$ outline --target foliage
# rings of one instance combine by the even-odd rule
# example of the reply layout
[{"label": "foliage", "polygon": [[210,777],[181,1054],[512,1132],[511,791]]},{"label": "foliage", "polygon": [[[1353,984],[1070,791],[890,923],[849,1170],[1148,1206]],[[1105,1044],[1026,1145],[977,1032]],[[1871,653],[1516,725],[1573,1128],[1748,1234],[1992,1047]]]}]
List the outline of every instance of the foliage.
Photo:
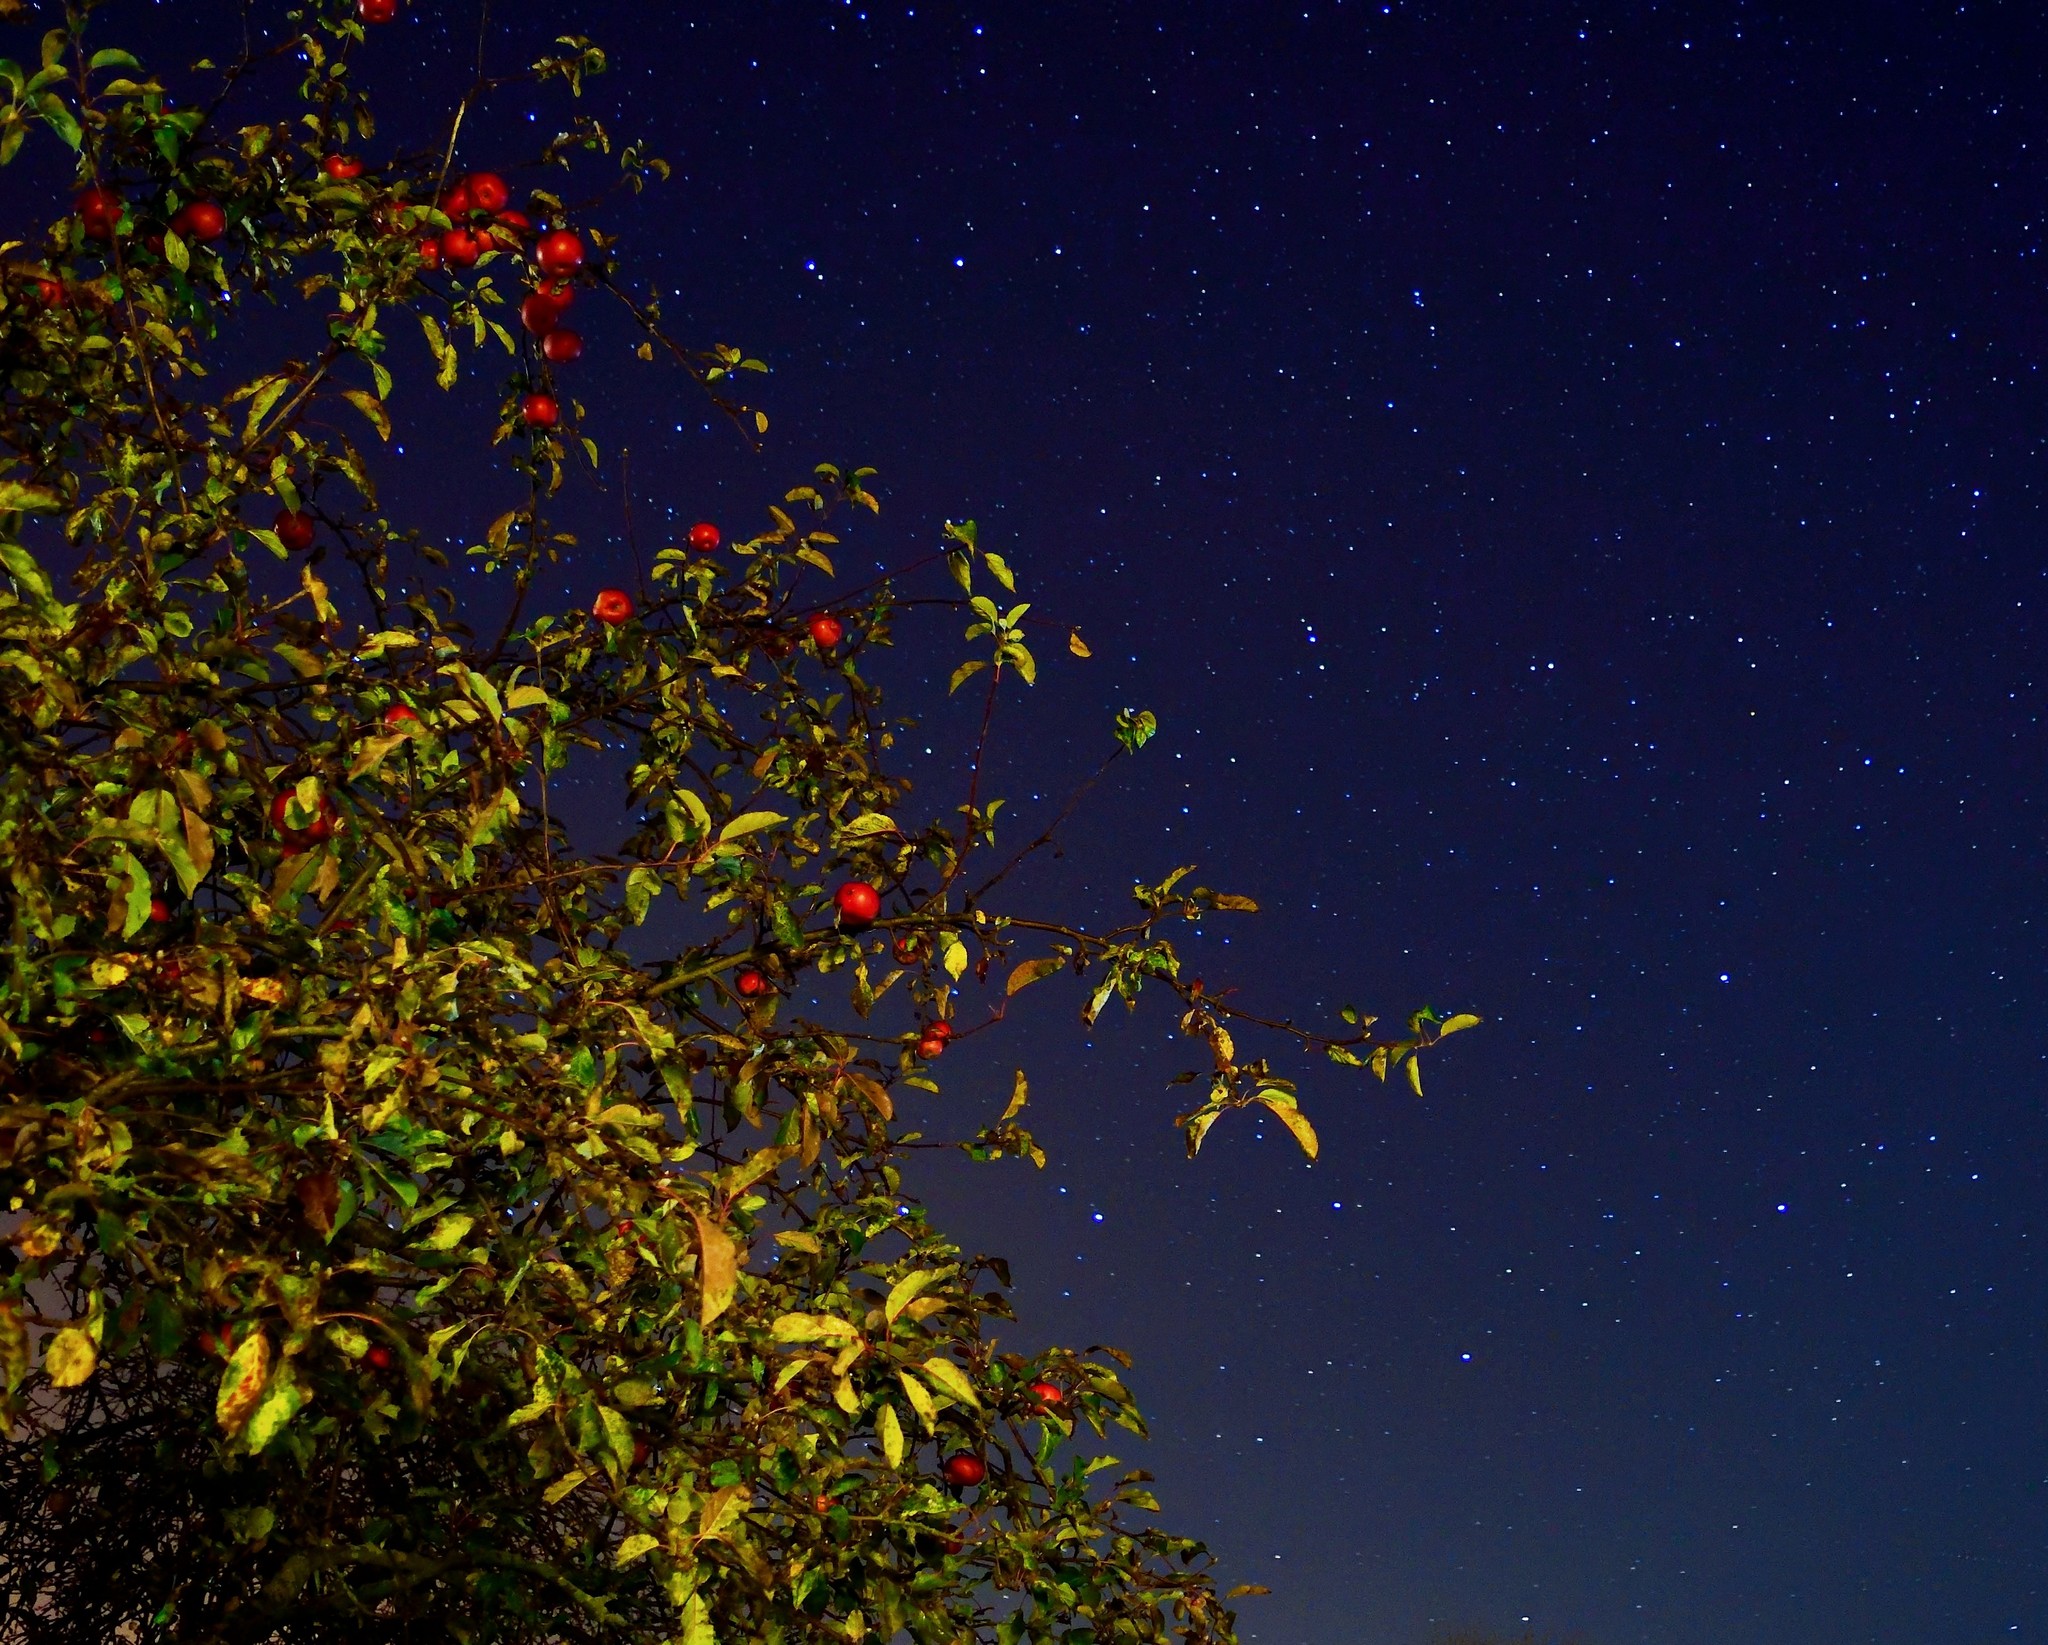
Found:
[{"label": "foliage", "polygon": [[[617,301],[646,334],[643,357],[682,365],[753,440],[767,418],[733,396],[744,353],[684,348],[615,280],[615,247],[562,181],[530,191],[541,227],[580,235],[581,269],[448,188],[465,97],[443,147],[353,169],[376,129],[348,67],[378,40],[353,11],[322,0],[274,51],[215,70],[205,97],[179,98],[122,50],[90,48],[80,6],[28,67],[1,63],[0,159],[38,128],[77,151],[82,197],[37,243],[9,241],[0,334],[0,834],[10,954],[0,986],[0,1423],[0,1638],[11,1640],[889,1640],[1227,1640],[1233,1621],[1196,1544],[1150,1527],[1147,1479],[1077,1437],[1143,1428],[1113,1352],[996,1353],[1006,1271],[949,1245],[906,1191],[897,1095],[931,1091],[948,1036],[994,1025],[1010,995],[1058,973],[1081,979],[1086,1016],[1161,987],[1210,1056],[1208,1100],[1184,1121],[1192,1149],[1223,1111],[1260,1103],[1316,1151],[1291,1085],[1236,1050],[1231,1027],[1272,1029],[1383,1077],[1473,1018],[1419,1014],[1395,1042],[1261,1023],[1183,976],[1169,926],[1252,905],[1172,875],[1139,891],[1130,921],[1094,935],[1002,905],[1008,872],[1051,834],[999,860],[995,799],[940,816],[911,822],[866,653],[896,641],[896,583],[833,592],[837,517],[880,507],[868,470],[821,466],[737,542],[661,549],[627,616],[527,611],[536,570],[576,548],[550,514],[568,472],[598,455],[518,299]],[[407,363],[446,387],[502,349],[495,429],[527,482],[469,552],[502,592],[496,635],[474,633],[433,576],[445,557],[379,508],[373,443],[388,440]],[[987,690],[1036,670],[1008,566],[962,523],[943,542]],[[548,802],[569,769],[615,772],[620,744],[634,822],[613,855],[578,850]],[[579,116],[540,155],[544,178],[616,159],[618,188],[660,177],[660,163]],[[262,337],[269,303],[321,316],[319,352],[230,378],[222,362]],[[302,61],[297,113],[228,124],[264,63]],[[960,1143],[976,1156],[1038,1158],[1020,1072],[1007,1112]],[[531,74],[573,98],[603,55],[570,38]],[[798,984],[844,991],[830,1021],[795,1011]],[[1137,752],[1154,723],[1123,715],[1110,759]],[[834,895],[850,881],[879,888],[877,918]]]}]

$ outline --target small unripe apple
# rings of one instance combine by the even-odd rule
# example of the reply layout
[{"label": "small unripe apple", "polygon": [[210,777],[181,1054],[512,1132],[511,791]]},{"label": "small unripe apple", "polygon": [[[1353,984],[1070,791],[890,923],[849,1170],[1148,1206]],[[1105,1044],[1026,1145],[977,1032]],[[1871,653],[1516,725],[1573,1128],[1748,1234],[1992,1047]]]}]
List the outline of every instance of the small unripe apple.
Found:
[{"label": "small unripe apple", "polygon": [[957,1489],[965,1489],[981,1484],[987,1476],[986,1463],[979,1457],[964,1452],[948,1457],[942,1466],[942,1472],[947,1482]]},{"label": "small unripe apple", "polygon": [[692,526],[688,534],[688,541],[691,548],[700,552],[713,552],[721,545],[722,537],[719,529],[714,523],[701,521]]},{"label": "small unripe apple", "polygon": [[90,238],[111,239],[122,214],[123,204],[119,195],[111,190],[91,186],[75,196],[74,208]]},{"label": "small unripe apple", "polygon": [[744,998],[757,998],[772,991],[772,984],[764,973],[754,966],[747,965],[739,968],[735,978],[735,986],[738,993]]},{"label": "small unripe apple", "polygon": [[224,211],[217,203],[206,200],[196,200],[180,208],[172,219],[171,226],[182,238],[199,243],[208,243],[218,239],[225,233],[227,224]]},{"label": "small unripe apple", "polygon": [[477,235],[465,228],[454,228],[441,235],[439,245],[442,260],[451,267],[465,268],[475,264],[485,248]]},{"label": "small unripe apple", "polygon": [[861,929],[873,923],[880,910],[880,896],[875,887],[868,882],[855,880],[842,883],[835,892],[834,899],[841,924],[850,929]]},{"label": "small unripe apple", "polygon": [[635,615],[635,604],[631,596],[624,591],[614,588],[607,588],[599,591],[593,602],[592,615],[599,622],[607,626],[615,626],[629,621]]},{"label": "small unripe apple", "polygon": [[544,338],[556,329],[573,296],[569,288],[550,286],[530,293],[521,301],[520,314],[523,327],[532,335]]},{"label": "small unripe apple", "polygon": [[408,725],[421,723],[419,714],[411,707],[404,703],[393,703],[383,712],[382,721],[387,731],[397,731]]},{"label": "small unripe apple", "polygon": [[574,362],[583,353],[583,341],[578,333],[566,327],[557,327],[546,334],[542,340],[542,353],[551,363],[564,364]]},{"label": "small unripe apple", "polygon": [[551,429],[558,425],[560,414],[559,403],[553,395],[535,392],[525,395],[521,402],[521,417],[528,426],[539,429]]},{"label": "small unripe apple", "polygon": [[349,181],[360,177],[364,169],[364,163],[359,159],[338,154],[330,154],[323,159],[323,169],[328,177],[336,181]]},{"label": "small unripe apple", "polygon": [[304,552],[312,547],[315,539],[316,524],[310,513],[286,509],[279,512],[274,518],[272,528],[282,545],[291,552]]},{"label": "small unripe apple", "polygon": [[382,1344],[374,1344],[365,1353],[365,1360],[373,1368],[380,1371],[389,1369],[396,1359],[390,1348]]},{"label": "small unripe apple", "polygon": [[478,172],[471,175],[464,181],[469,201],[473,209],[492,214],[500,212],[509,204],[510,192],[502,177],[492,172]]},{"label": "small unripe apple", "polygon": [[399,9],[398,0],[357,0],[357,16],[366,25],[384,25],[395,20]]},{"label": "small unripe apple", "polygon": [[806,625],[811,638],[820,650],[829,650],[838,645],[843,637],[843,626],[837,618],[829,614],[821,613],[811,617]]},{"label": "small unripe apple", "polygon": [[579,236],[570,231],[557,229],[542,236],[536,247],[535,256],[542,270],[550,274],[572,274],[583,267],[585,258],[584,246]]}]

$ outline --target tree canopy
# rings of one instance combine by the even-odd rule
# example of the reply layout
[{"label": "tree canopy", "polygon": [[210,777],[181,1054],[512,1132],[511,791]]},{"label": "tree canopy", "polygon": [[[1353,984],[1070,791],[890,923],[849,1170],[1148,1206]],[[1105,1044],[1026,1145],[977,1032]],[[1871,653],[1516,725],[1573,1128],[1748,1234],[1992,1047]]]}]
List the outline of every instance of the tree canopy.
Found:
[{"label": "tree canopy", "polygon": [[[70,10],[30,62],[1,62],[0,162],[30,139],[76,151],[76,194],[0,245],[0,905],[9,931],[0,1025],[0,1639],[612,1641],[1226,1641],[1234,1621],[1199,1545],[1154,1527],[1146,1476],[1108,1458],[1097,1436],[1143,1425],[1111,1351],[998,1352],[1007,1273],[934,1229],[906,1181],[922,1148],[1040,1161],[1019,1072],[1008,1107],[935,1138],[896,1121],[958,1035],[992,1031],[1020,989],[1062,978],[1095,1013],[1158,992],[1205,1055],[1188,1148],[1229,1111],[1258,1104],[1316,1152],[1293,1085],[1236,1045],[1247,1032],[1420,1088],[1417,1053],[1477,1019],[1419,1012],[1392,1038],[1353,1013],[1326,1036],[1261,1019],[1183,976],[1171,929],[1251,905],[1177,872],[1143,886],[1122,922],[1087,931],[1011,903],[1011,870],[1050,838],[1012,841],[973,750],[964,805],[915,817],[869,658],[911,640],[900,576],[856,588],[834,570],[840,521],[881,506],[871,471],[825,464],[776,489],[756,525],[701,525],[579,610],[537,610],[539,573],[577,549],[557,520],[560,492],[599,459],[576,401],[577,305],[611,304],[644,334],[638,353],[759,443],[768,420],[741,392],[760,361],[675,340],[603,225],[612,192],[660,183],[662,162],[576,109],[603,52],[574,37],[526,74],[562,98],[564,127],[506,179],[459,161],[462,118],[505,80],[478,80],[430,150],[385,151],[351,65],[380,47],[391,0],[297,6],[279,45],[164,81]],[[400,415],[466,417],[508,453],[522,488],[474,523],[484,601],[436,586],[449,558],[379,503],[379,454]],[[1028,687],[1042,642],[1011,566],[962,521],[903,575],[958,590],[958,691]],[[549,804],[572,769],[622,784],[620,837],[596,851]],[[250,369],[277,309],[311,318],[320,347]],[[1109,761],[1138,753],[1155,724],[1134,710],[1103,731]],[[298,75],[296,103],[258,107],[280,64]]]}]

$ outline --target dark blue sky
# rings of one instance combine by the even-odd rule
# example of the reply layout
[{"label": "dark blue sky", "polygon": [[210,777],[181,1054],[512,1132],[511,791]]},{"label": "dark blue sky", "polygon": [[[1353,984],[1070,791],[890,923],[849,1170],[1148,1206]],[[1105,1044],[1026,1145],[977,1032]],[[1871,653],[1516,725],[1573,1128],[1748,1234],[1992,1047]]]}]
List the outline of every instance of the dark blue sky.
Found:
[{"label": "dark blue sky", "polygon": [[[1094,759],[1115,706],[1151,706],[1165,729],[1036,883],[1062,909],[1113,909],[1131,878],[1189,861],[1269,912],[1206,938],[1208,977],[1279,1011],[1469,1007],[1491,1019],[1431,1065],[1424,1103],[1312,1067],[1302,1089],[1326,1143],[1317,1168],[1244,1121],[1182,1159],[1163,1010],[1082,1037],[1054,989],[948,1062],[957,1114],[1030,1068],[1051,1169],[945,1173],[932,1196],[965,1240],[1015,1257],[1021,1334],[1131,1348],[1170,1519],[1212,1538],[1233,1579],[1272,1585],[1243,1615],[1258,1645],[1400,1644],[1453,1621],[1673,1645],[2024,1640],[2048,1635],[2048,1422],[2042,1417],[2044,1052],[2041,646],[2048,27],[2024,5],[844,4],[781,0],[720,7],[498,2],[489,54],[509,66],[561,27],[592,33],[622,60],[589,100],[677,162],[673,184],[601,216],[686,336],[737,341],[772,361],[769,454],[749,458],[587,298],[579,392],[608,454],[630,445],[641,520],[744,517],[822,457],[877,465],[888,504],[850,557],[894,562],[928,546],[939,518],[976,515],[1044,611],[1079,623],[1098,651],[1003,712],[1003,773],[1022,810]],[[475,39],[475,7],[419,3],[374,42],[365,70],[386,94],[456,95]],[[468,541],[495,512],[476,430],[451,419],[408,453],[398,494]],[[615,497],[591,496],[564,600],[624,571]],[[466,164],[516,158],[534,131],[511,101],[471,125]],[[929,715],[930,773],[956,768],[969,732],[943,705]],[[927,709],[952,658],[943,643],[903,681]]]}]

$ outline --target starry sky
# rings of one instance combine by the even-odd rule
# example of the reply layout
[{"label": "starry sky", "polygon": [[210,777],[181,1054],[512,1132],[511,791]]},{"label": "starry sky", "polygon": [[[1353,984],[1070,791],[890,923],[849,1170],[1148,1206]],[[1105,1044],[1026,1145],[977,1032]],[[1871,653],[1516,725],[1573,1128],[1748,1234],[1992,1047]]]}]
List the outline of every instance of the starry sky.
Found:
[{"label": "starry sky", "polygon": [[[1504,4],[771,0],[728,6],[495,0],[487,54],[510,66],[566,27],[597,36],[621,61],[586,101],[676,163],[673,183],[598,214],[682,333],[768,358],[769,447],[751,457],[672,376],[632,366],[630,327],[588,304],[578,393],[610,463],[628,447],[640,530],[752,513],[822,458],[877,466],[885,512],[848,541],[853,568],[902,562],[971,514],[1044,613],[1078,623],[1095,648],[1001,711],[997,772],[1024,828],[1101,755],[1114,708],[1151,707],[1164,728],[1022,889],[1076,919],[1115,912],[1131,880],[1186,862],[1266,908],[1191,942],[1210,985],[1303,1019],[1429,1003],[1489,1018],[1430,1064],[1423,1102],[1326,1066],[1301,1071],[1323,1161],[1241,1118],[1186,1161],[1167,1078],[1194,1063],[1160,1008],[1083,1033],[1053,985],[948,1061],[950,1111],[979,1112],[1026,1066],[1050,1169],[947,1167],[928,1184],[940,1220],[1016,1264],[1020,1344],[1051,1338],[1131,1349],[1169,1519],[1212,1540],[1231,1580],[1270,1584],[1242,1616],[1258,1645],[1403,1645],[1450,1624],[1665,1645],[2033,1640],[2048,1635],[2048,1422],[2043,1415],[2044,946],[2041,683],[2048,22],[2025,5]],[[394,500],[464,541],[501,508],[483,429],[432,417],[396,469]],[[476,6],[417,1],[363,62],[386,97],[457,96],[476,45]],[[912,754],[940,805],[971,737],[944,618],[890,667],[925,728]],[[558,593],[577,602],[627,568],[612,469]],[[466,127],[467,165],[516,159],[539,129],[517,93]],[[192,11],[130,11],[154,52],[190,55]]]}]

